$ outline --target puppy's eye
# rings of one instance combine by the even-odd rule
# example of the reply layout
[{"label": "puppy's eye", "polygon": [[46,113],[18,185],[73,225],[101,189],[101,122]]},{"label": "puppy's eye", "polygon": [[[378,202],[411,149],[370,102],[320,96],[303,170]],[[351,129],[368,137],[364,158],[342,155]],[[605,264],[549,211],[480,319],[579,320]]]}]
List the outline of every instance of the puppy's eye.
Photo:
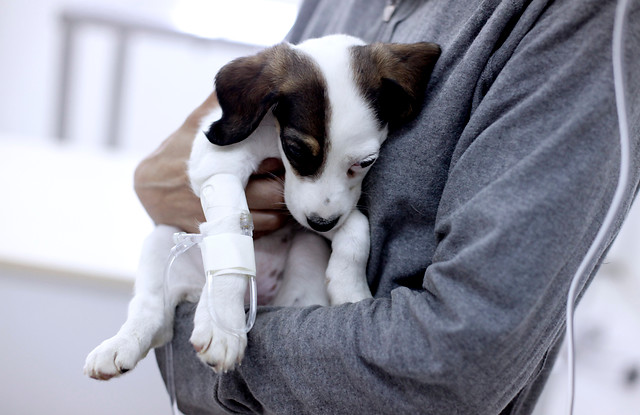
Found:
[{"label": "puppy's eye", "polygon": [[[305,140],[294,137],[283,135],[281,139],[282,147],[285,156],[291,165],[292,168],[301,176],[313,176],[318,170],[322,162],[322,154],[316,141]],[[316,144],[316,147],[312,148],[309,144]]]},{"label": "puppy's eye", "polygon": [[362,172],[369,167],[375,162],[377,158],[377,154],[373,154],[351,165],[347,173],[348,177],[353,177],[356,173]]},{"label": "puppy's eye", "polygon": [[302,159],[309,155],[310,152],[307,147],[302,144],[299,140],[283,140],[283,149],[287,157],[290,161],[294,161]]}]

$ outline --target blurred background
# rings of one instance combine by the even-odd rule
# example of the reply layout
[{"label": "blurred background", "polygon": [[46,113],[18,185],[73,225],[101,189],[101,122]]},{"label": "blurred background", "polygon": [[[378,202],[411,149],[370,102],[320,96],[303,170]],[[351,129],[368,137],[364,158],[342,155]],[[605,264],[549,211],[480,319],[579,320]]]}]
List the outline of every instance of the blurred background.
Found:
[{"label": "blurred background", "polygon": [[[186,116],[210,94],[216,70],[233,58],[255,52],[282,39],[295,19],[300,0],[0,0],[0,191],[2,195],[0,231],[0,414],[108,414],[170,413],[169,401],[152,354],[127,376],[107,382],[97,382],[81,375],[85,356],[95,345],[116,332],[125,318],[141,244],[152,225],[133,192],[132,179],[135,165],[183,122]],[[637,252],[640,240],[640,214],[636,205],[595,282],[578,309],[576,322],[578,358],[576,414],[640,414],[640,259]],[[536,412],[540,414],[562,414],[565,408],[566,366],[562,355]]]}]

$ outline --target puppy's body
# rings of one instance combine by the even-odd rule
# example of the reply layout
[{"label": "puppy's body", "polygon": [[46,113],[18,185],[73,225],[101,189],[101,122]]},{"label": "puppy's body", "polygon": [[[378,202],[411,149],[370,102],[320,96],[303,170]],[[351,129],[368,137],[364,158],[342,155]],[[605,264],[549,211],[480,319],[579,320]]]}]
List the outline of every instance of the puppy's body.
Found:
[{"label": "puppy's body", "polygon": [[[212,177],[224,174],[236,176],[244,186],[261,161],[269,157],[281,157],[285,166],[285,201],[290,212],[301,225],[314,230],[331,241],[331,251],[318,234],[285,229],[255,241],[257,272],[283,273],[281,285],[271,303],[277,305],[341,304],[371,297],[365,275],[369,249],[369,230],[367,218],[356,208],[364,176],[377,157],[390,125],[394,126],[406,121],[417,112],[432,68],[439,55],[439,47],[426,43],[407,45],[381,44],[367,45],[352,37],[337,35],[308,41],[298,46],[277,45],[251,57],[238,59],[225,66],[216,77],[216,89],[222,111],[212,113],[210,129],[195,139],[189,165],[189,175],[194,192],[199,196],[204,183]],[[201,359],[217,370],[228,370],[241,360],[246,346],[246,335],[233,334],[220,328],[212,318],[208,302],[213,300],[226,326],[243,326],[246,277],[238,275],[221,276],[211,293],[201,293],[204,281],[201,257],[195,249],[187,253],[189,259],[176,262],[166,294],[163,275],[175,228],[159,225],[146,240],[136,281],[136,293],[130,304],[128,319],[117,334],[100,345],[86,358],[85,373],[93,378],[108,379],[130,369],[153,348],[171,340],[175,306],[182,300],[198,301],[191,340]],[[211,216],[219,217],[214,209],[200,229],[204,235],[221,231],[239,233],[238,225],[226,220],[211,220]]]}]

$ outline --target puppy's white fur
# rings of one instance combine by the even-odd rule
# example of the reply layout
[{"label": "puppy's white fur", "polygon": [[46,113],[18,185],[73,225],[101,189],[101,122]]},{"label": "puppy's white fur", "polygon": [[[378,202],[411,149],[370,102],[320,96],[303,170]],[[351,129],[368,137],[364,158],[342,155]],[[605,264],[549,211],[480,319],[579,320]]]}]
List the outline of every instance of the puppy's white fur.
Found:
[{"label": "puppy's white fur", "polygon": [[[361,184],[370,163],[362,164],[362,160],[374,160],[387,134],[387,127],[378,120],[373,105],[364,98],[354,79],[350,47],[364,44],[360,39],[338,35],[308,41],[293,48],[311,57],[326,81],[326,97],[331,106],[331,115],[327,130],[330,145],[324,156],[322,172],[313,178],[297,175],[285,155],[279,136],[281,126],[270,110],[249,137],[230,146],[213,146],[203,133],[198,134],[194,142],[188,170],[194,192],[198,195],[204,181],[217,174],[224,173],[236,175],[244,186],[262,160],[269,157],[281,157],[285,166],[285,199],[289,210],[300,223],[308,227],[307,218],[311,216],[326,218],[340,217],[337,224],[322,235],[331,241],[331,253],[321,236],[306,231],[293,233],[287,228],[255,241],[256,260],[259,270],[271,267],[271,271],[284,273],[280,290],[272,303],[276,305],[338,304],[358,301],[372,297],[364,275],[369,252],[369,221],[356,207],[361,191]],[[204,280],[202,263],[198,250],[192,250],[176,262],[167,290],[163,276],[168,254],[173,245],[172,236],[178,229],[160,224],[145,241],[136,281],[135,294],[130,304],[127,320],[117,334],[101,344],[88,355],[84,370],[87,375],[99,379],[108,379],[128,371],[153,348],[171,341],[175,306],[182,301],[198,301],[191,340],[201,359],[218,371],[230,370],[242,359],[247,340],[246,335],[232,335],[216,326],[208,310],[208,301],[214,301],[222,319],[231,326],[241,326],[244,322],[245,277],[225,277],[218,282],[211,296],[202,291]],[[209,222],[201,224],[201,232],[210,233],[217,225]],[[213,112],[204,125],[221,117],[219,110]]]}]

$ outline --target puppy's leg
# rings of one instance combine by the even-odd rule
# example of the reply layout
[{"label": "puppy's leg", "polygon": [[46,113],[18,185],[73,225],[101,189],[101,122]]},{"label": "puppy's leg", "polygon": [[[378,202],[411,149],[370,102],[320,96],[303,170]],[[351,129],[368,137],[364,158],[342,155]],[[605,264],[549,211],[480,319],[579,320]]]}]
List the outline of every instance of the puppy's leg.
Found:
[{"label": "puppy's leg", "polygon": [[355,302],[372,297],[366,278],[366,268],[369,252],[369,224],[367,219],[359,210],[354,210],[339,229],[332,235],[332,250],[327,269],[327,286],[330,302],[333,305],[349,302]]},{"label": "puppy's leg", "polygon": [[[241,332],[231,333],[221,327],[240,328],[244,326],[244,295],[247,284],[245,276],[231,274],[214,278],[213,292],[209,293],[206,287],[198,304],[194,320],[194,329],[191,340],[201,359],[211,366],[218,372],[230,370],[242,360],[247,341],[246,334]],[[325,283],[325,273],[330,252],[327,241],[319,235],[305,231],[301,231],[294,234],[290,250],[287,257],[282,284],[272,304],[283,306],[329,305]],[[264,237],[265,239],[282,237],[281,233]],[[216,301],[213,307],[208,301]],[[216,315],[214,320],[212,312]],[[272,245],[277,245],[277,240]]]},{"label": "puppy's leg", "polygon": [[272,304],[276,306],[295,306],[328,305],[329,301],[326,290],[325,277],[330,254],[330,249],[328,243],[324,238],[317,234],[302,230],[294,233],[292,244],[287,259],[281,286]]},{"label": "puppy's leg", "polygon": [[185,299],[196,301],[202,282],[201,262],[197,250],[185,254],[186,258],[181,258],[177,261],[172,273],[171,286],[166,292],[169,297],[165,300],[164,272],[170,250],[173,246],[173,233],[179,230],[175,228],[161,225],[156,227],[144,243],[135,284],[135,294],[129,305],[127,319],[116,335],[104,341],[91,352],[86,359],[84,370],[86,375],[96,379],[105,380],[118,376],[134,368],[138,361],[145,357],[151,348],[159,346],[170,340],[172,336],[174,309],[178,302]]},{"label": "puppy's leg", "polygon": [[209,293],[207,285],[203,291],[194,316],[194,328],[190,340],[201,359],[218,373],[233,369],[235,365],[240,363],[243,357],[247,342],[247,336],[242,330],[245,325],[244,299],[247,283],[247,277],[243,275],[229,274],[215,277]]},{"label": "puppy's leg", "polygon": [[[243,187],[260,162],[267,157],[277,156],[278,152],[277,146],[278,138],[273,120],[269,114],[249,138],[230,146],[221,147],[212,145],[203,134],[199,134],[195,139],[189,164],[189,175],[194,192],[203,200],[203,208],[207,222],[202,224],[200,228],[202,234],[208,236],[230,234],[242,235],[243,233],[237,217],[240,211],[247,209]],[[194,329],[191,340],[200,358],[219,372],[231,369],[242,359],[246,345],[246,334],[242,330],[245,325],[244,297],[247,285],[247,276],[230,273],[213,277],[213,289],[209,292],[203,290],[194,319]],[[208,262],[224,256],[226,252],[204,252]],[[229,245],[221,247],[221,251],[230,248],[238,248],[236,240]]]}]

